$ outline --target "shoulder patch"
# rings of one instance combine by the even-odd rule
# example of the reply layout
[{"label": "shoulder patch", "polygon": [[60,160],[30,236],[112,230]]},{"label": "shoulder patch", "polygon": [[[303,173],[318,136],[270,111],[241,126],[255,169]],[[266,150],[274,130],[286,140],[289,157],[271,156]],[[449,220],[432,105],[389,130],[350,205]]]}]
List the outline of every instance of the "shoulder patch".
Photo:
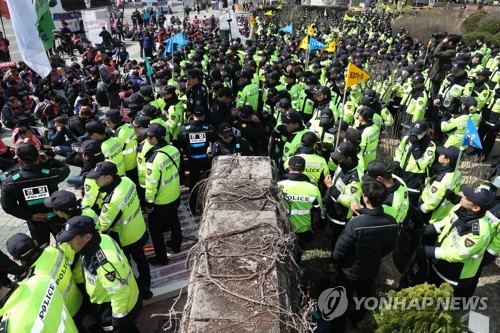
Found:
[{"label": "shoulder patch", "polygon": [[351,194],[352,194],[356,193],[357,189],[355,186],[351,186],[350,189]]},{"label": "shoulder patch", "polygon": [[101,211],[102,213],[106,213],[108,210],[108,206],[107,205],[103,205]]},{"label": "shoulder patch", "polygon": [[116,271],[112,271],[105,274],[106,279],[111,282],[113,282],[116,278]]},{"label": "shoulder patch", "polygon": [[86,192],[90,191],[91,187],[89,184],[85,184],[85,190]]},{"label": "shoulder patch", "polygon": [[433,193],[437,192],[438,190],[439,189],[434,186],[432,186],[431,191]]},{"label": "shoulder patch", "polygon": [[152,171],[153,170],[148,168],[147,170],[147,174],[148,176],[151,175]]},{"label": "shoulder patch", "polygon": [[427,153],[428,156],[431,156],[435,153],[431,150],[428,150]]},{"label": "shoulder patch", "polygon": [[468,238],[466,238],[464,243],[466,247],[471,247],[475,245],[476,243],[472,240]]}]

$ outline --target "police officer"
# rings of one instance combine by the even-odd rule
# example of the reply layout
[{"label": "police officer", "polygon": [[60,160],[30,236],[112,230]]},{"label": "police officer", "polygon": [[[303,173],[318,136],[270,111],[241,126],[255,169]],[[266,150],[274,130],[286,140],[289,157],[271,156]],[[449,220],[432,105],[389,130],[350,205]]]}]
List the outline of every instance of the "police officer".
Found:
[{"label": "police officer", "polygon": [[[459,112],[453,115],[454,116],[448,115],[443,116],[443,120],[441,123],[441,131],[445,134],[444,145],[445,147],[454,146],[458,148],[462,147],[463,139],[465,135],[469,116],[476,127],[476,129],[479,125],[480,119],[481,118],[480,114],[476,113],[477,101],[474,97],[460,97],[461,105]],[[468,146],[464,146],[466,149]]]},{"label": "police officer", "polygon": [[208,147],[208,154],[210,158],[217,156],[225,155],[244,156],[254,156],[252,148],[246,139],[235,135],[233,129],[229,123],[221,123],[218,129],[218,134],[219,138],[213,145],[213,147]]},{"label": "police officer", "polygon": [[137,184],[137,137],[134,130],[130,126],[130,124],[124,122],[121,112],[116,109],[109,109],[105,114],[107,124],[111,129],[113,133],[113,137],[117,138],[122,144],[122,152],[125,171],[126,176],[131,179]]},{"label": "police officer", "polygon": [[0,329],[4,332],[8,333],[27,332],[51,332],[55,329],[69,333],[75,333],[79,332],[75,324],[64,303],[63,297],[57,286],[56,282],[48,276],[44,275],[30,275],[29,277],[18,284],[13,284],[8,287],[0,287],[0,295],[4,295],[0,300],[2,306],[0,313],[1,320]]},{"label": "police officer", "polygon": [[482,116],[482,121],[480,125],[478,130],[481,140],[483,149],[481,151],[483,161],[488,158],[494,146],[497,133],[500,129],[500,84],[493,93],[492,99],[484,110]]},{"label": "police officer", "polygon": [[261,150],[262,143],[266,141],[266,132],[262,122],[261,123],[260,119],[256,116],[254,111],[250,105],[244,105],[238,110],[234,110],[235,114],[239,114],[239,118],[235,119],[232,124],[234,128],[234,132],[239,136],[247,141],[251,146],[253,150],[258,156]]},{"label": "police officer", "polygon": [[126,255],[133,258],[137,265],[139,274],[138,282],[141,290],[141,294],[144,299],[148,299],[152,297],[152,293],[150,289],[151,276],[149,266],[143,248],[148,239],[144,218],[141,212],[140,204],[136,189],[136,185],[127,177],[120,177],[115,163],[105,161],[97,164],[95,169],[87,174],[87,178],[94,179],[99,189],[99,196],[102,197],[102,203],[97,225],[98,231],[102,233],[107,232],[114,238],[121,247]]},{"label": "police officer", "polygon": [[105,125],[96,121],[89,121],[85,127],[90,139],[94,140],[101,143],[101,151],[104,156],[106,161],[112,162],[116,164],[120,176],[125,176],[125,168],[123,156],[123,146],[122,142],[118,139],[110,136],[106,131]]},{"label": "police officer", "polygon": [[[367,173],[363,176],[362,181],[365,182],[375,180],[383,184],[387,189],[388,195],[382,206],[386,214],[388,214],[394,218],[398,224],[401,224],[405,219],[407,215],[409,207],[408,190],[404,181],[399,177],[391,173],[391,168],[383,162],[379,160],[375,160],[370,163],[367,168]],[[360,205],[355,208],[360,208]]]},{"label": "police officer", "polygon": [[188,101],[187,102],[187,108],[190,114],[194,113],[195,107],[203,107],[206,111],[208,108],[208,91],[206,87],[202,82],[202,75],[200,71],[195,69],[191,69],[187,71],[187,75],[188,79],[187,86],[188,91],[187,94]]},{"label": "police officer", "polygon": [[150,124],[150,119],[147,117],[141,116],[135,118],[131,126],[136,133],[138,142],[137,155],[137,167],[138,181],[137,192],[139,196],[141,203],[141,208],[144,209],[145,187],[146,167],[147,157],[148,153],[152,147],[146,139],[146,131]]},{"label": "police officer", "polygon": [[184,149],[187,152],[189,164],[189,188],[191,192],[189,205],[190,205],[191,212],[196,213],[197,200],[197,190],[192,191],[199,180],[201,172],[208,171],[211,167],[211,161],[207,154],[207,149],[216,139],[216,129],[205,122],[206,109],[200,106],[193,109],[193,120],[191,120],[187,126],[183,126],[179,134],[179,139],[182,141]]},{"label": "police officer", "polygon": [[48,244],[50,241],[50,233],[56,235],[60,230],[51,226],[51,219],[55,216],[50,209],[44,206],[44,199],[49,197],[54,192],[58,190],[58,184],[68,177],[70,171],[69,167],[62,162],[48,157],[44,155],[40,155],[36,147],[30,144],[23,144],[17,148],[17,155],[23,166],[7,178],[3,180],[0,200],[3,210],[8,214],[12,215],[17,218],[27,221],[31,236],[39,244]]},{"label": "police officer", "polygon": [[181,128],[185,122],[185,106],[183,102],[179,99],[177,95],[175,86],[167,85],[162,90],[165,103],[166,103],[164,111],[166,115],[168,127],[170,131],[170,137],[172,141],[173,145],[180,149],[180,143],[179,145],[178,135]]},{"label": "police officer", "polygon": [[374,113],[372,109],[365,107],[360,110],[358,115],[359,125],[357,129],[362,132],[361,136],[362,136],[360,145],[361,153],[365,166],[377,158],[377,149],[379,141],[380,131],[380,127],[373,123],[373,117]]},{"label": "police officer", "polygon": [[[329,175],[329,171],[327,163],[325,159],[321,156],[317,154],[317,144],[319,140],[314,132],[306,132],[301,139],[301,146],[297,150],[296,155],[304,158],[306,164],[305,169],[303,172],[309,179],[312,184],[318,186],[323,183],[324,178]],[[287,162],[285,162],[285,167],[287,167]]]},{"label": "police officer", "polygon": [[428,105],[428,93],[424,85],[425,80],[423,76],[419,75],[412,75],[412,88],[410,92],[406,93],[403,97],[401,101],[400,109],[401,119],[401,125],[403,128],[403,130],[410,130],[411,124],[419,120],[423,120],[425,115],[426,110]]},{"label": "police officer", "polygon": [[419,207],[424,217],[424,223],[433,223],[441,220],[445,218],[453,208],[453,204],[446,198],[446,194],[447,190],[452,190],[455,194],[459,192],[461,184],[461,172],[457,169],[455,173],[456,165],[460,152],[458,148],[454,146],[447,147],[437,147],[438,158],[437,163],[432,166],[431,170],[432,176],[427,178],[425,186],[422,191]]},{"label": "police officer", "polygon": [[297,110],[290,109],[286,114],[282,114],[281,117],[282,124],[284,125],[283,132],[283,143],[279,161],[279,165],[283,167],[284,163],[290,156],[295,154],[301,143],[302,136],[309,131],[304,125],[301,114]]},{"label": "police officer", "polygon": [[64,243],[69,243],[70,247],[79,255],[84,274],[85,287],[96,312],[96,319],[105,331],[134,332],[140,332],[134,322],[141,310],[142,305],[136,280],[128,261],[119,246],[110,236],[98,233],[95,223],[91,218],[84,216],[77,216],[68,220],[64,231],[57,236],[56,241]]},{"label": "police officer", "polygon": [[304,173],[306,166],[306,162],[302,156],[292,156],[288,162],[288,173],[284,174],[284,179],[278,183],[283,189],[283,199],[284,207],[289,211],[292,230],[297,236],[299,241],[299,245],[302,249],[304,244],[312,240],[313,235],[312,230],[312,225],[318,221],[322,207],[322,199],[318,187],[311,183],[310,180]]},{"label": "police officer", "polygon": [[354,145],[349,142],[342,142],[331,155],[332,160],[339,166],[334,173],[333,177],[327,176],[324,181],[325,184],[328,189],[325,196],[326,218],[331,222],[332,236],[332,251],[337,240],[345,225],[352,216],[353,212],[351,205],[352,201],[359,203],[361,191],[361,180],[364,172],[359,165],[357,151]]},{"label": "police officer", "polygon": [[428,125],[425,119],[414,123],[410,131],[409,135],[404,136],[396,150],[393,165],[393,170],[395,174],[400,175],[408,187],[410,202],[414,207],[417,207],[422,187],[424,186],[426,177],[429,173],[429,169],[433,162],[435,157],[436,147],[435,143],[427,137]]},{"label": "police officer", "polygon": [[236,99],[236,107],[240,108],[245,105],[250,105],[255,113],[259,108],[259,86],[251,81],[252,77],[250,72],[246,71],[242,71],[238,77],[238,93]]},{"label": "police officer", "polygon": [[149,262],[154,265],[168,265],[168,260],[163,233],[164,228],[167,227],[171,230],[171,240],[167,241],[167,245],[176,253],[180,252],[180,248],[182,243],[182,236],[180,223],[178,215],[178,208],[180,204],[180,186],[179,167],[181,156],[179,150],[165,141],[165,128],[158,124],[151,124],[148,128],[146,133],[148,144],[152,146],[150,150],[151,154],[147,157],[145,184],[146,184],[145,201],[145,210],[148,215],[149,228],[156,256],[149,259]]},{"label": "police officer", "polygon": [[48,276],[56,282],[58,291],[63,295],[65,305],[70,315],[76,320],[82,320],[82,316],[76,317],[82,303],[82,295],[75,282],[72,273],[71,267],[63,250],[57,246],[39,246],[35,241],[25,234],[17,233],[12,236],[7,240],[6,244],[8,252],[14,259],[21,262],[23,269],[23,274],[20,274],[20,278],[23,279],[30,275],[41,275]]},{"label": "police officer", "polygon": [[487,210],[493,207],[495,200],[494,194],[487,189],[483,188],[474,189],[465,185],[462,190],[463,196],[458,207],[442,220],[429,225],[424,229],[427,236],[437,235],[438,239],[434,246],[427,246],[417,249],[419,255],[424,255],[432,260],[428,282],[438,285],[447,281],[454,288],[454,297],[471,297],[475,289],[475,276],[480,266],[483,255],[489,243],[491,232],[487,217],[485,215]]},{"label": "police officer", "polygon": [[216,98],[211,102],[208,117],[208,122],[214,126],[214,127],[218,127],[221,123],[229,121],[230,117],[231,117],[229,109],[229,104],[233,97],[232,89],[228,87],[223,87],[218,93]]}]

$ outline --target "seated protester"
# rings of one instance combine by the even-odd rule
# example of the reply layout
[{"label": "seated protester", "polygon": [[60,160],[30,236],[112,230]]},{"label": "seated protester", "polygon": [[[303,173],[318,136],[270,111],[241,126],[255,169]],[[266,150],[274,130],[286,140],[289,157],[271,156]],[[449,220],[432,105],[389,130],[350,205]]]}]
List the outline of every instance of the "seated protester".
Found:
[{"label": "seated protester", "polygon": [[0,140],[0,169],[1,171],[5,171],[14,166],[16,163],[14,160],[15,155],[14,153],[14,149],[8,147],[4,142]]},{"label": "seated protester", "polygon": [[83,186],[85,179],[86,174],[95,168],[98,163],[104,161],[104,156],[101,150],[101,145],[99,142],[92,140],[87,140],[83,142],[83,143],[78,152],[79,153],[69,154],[66,159],[64,163],[71,165],[76,165],[82,168],[80,175],[73,176],[69,176],[66,180],[67,183],[78,188]]},{"label": "seated protester", "polygon": [[39,152],[44,148],[41,141],[35,136],[31,127],[23,126],[22,126],[18,128],[18,135],[19,135],[17,140],[15,143],[16,147],[21,144],[31,144],[35,146]]},{"label": "seated protester", "polygon": [[80,139],[87,136],[86,134],[85,125],[90,121],[95,119],[95,115],[92,111],[91,106],[85,106],[80,109],[80,112],[74,115],[68,119],[67,127],[72,134]]},{"label": "seated protester", "polygon": [[77,142],[78,138],[71,132],[67,126],[67,120],[65,117],[59,116],[49,123],[47,137],[47,142],[49,146],[53,147],[54,153],[60,155],[65,156],[72,151],[72,144]]},{"label": "seated protester", "polygon": [[12,144],[15,145],[18,140],[20,136],[18,131],[20,127],[30,127],[34,134],[37,139],[41,142],[43,141],[44,133],[44,132],[43,128],[32,126],[30,126],[30,119],[25,117],[19,117],[18,122],[15,128],[13,129],[12,134]]},{"label": "seated protester", "polygon": [[8,98],[7,103],[3,107],[1,111],[1,115],[3,124],[8,128],[13,129],[17,124],[20,117],[29,118],[28,114],[24,111],[18,98],[13,96]]},{"label": "seated protester", "polygon": [[30,115],[30,120],[32,120],[32,125],[35,125],[36,121],[36,120],[31,117],[33,117],[33,113],[36,106],[36,102],[35,101],[28,93],[24,92],[19,92],[18,97],[21,103],[22,107],[26,114]]},{"label": "seated protester", "polygon": [[216,156],[226,155],[247,156],[253,156],[253,152],[252,148],[248,142],[243,138],[234,135],[233,128],[227,123],[222,123],[218,128],[218,133],[219,139],[215,141],[215,143],[207,149],[207,154],[210,159]]}]

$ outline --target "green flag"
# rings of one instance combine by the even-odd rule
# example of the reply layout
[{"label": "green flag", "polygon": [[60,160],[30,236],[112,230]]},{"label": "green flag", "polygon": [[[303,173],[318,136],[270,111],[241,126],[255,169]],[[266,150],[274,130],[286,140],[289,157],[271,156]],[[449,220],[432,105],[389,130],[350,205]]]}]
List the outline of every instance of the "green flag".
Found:
[{"label": "green flag", "polygon": [[152,68],[149,62],[149,59],[148,58],[144,58],[146,68],[147,72],[146,74],[149,76],[153,74],[154,73]]},{"label": "green flag", "polygon": [[40,39],[41,39],[45,50],[48,50],[53,47],[53,37],[52,33],[55,27],[49,8],[49,4],[48,0],[35,0],[34,4],[37,17],[36,26],[38,30]]}]

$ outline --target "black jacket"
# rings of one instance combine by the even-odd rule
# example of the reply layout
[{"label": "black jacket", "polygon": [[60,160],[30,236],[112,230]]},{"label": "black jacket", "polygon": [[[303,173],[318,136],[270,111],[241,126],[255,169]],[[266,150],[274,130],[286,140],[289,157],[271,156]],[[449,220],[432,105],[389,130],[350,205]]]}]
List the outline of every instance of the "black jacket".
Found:
[{"label": "black jacket", "polygon": [[384,213],[382,208],[369,209],[367,208],[362,208],[357,211],[363,215],[352,218],[345,226],[335,246],[333,253],[333,263],[337,264],[343,271],[347,278],[354,281],[366,281],[375,279],[378,274],[382,258],[393,250],[398,229],[398,225],[394,218],[389,215]]},{"label": "black jacket", "polygon": [[43,198],[47,198],[54,192],[58,190],[58,184],[66,179],[70,173],[69,167],[59,160],[49,158],[47,163],[31,166],[23,166],[18,172],[14,172],[11,176],[3,180],[0,200],[2,208],[6,213],[26,221],[30,221],[33,214],[38,213],[53,213],[52,209],[45,207]]}]

